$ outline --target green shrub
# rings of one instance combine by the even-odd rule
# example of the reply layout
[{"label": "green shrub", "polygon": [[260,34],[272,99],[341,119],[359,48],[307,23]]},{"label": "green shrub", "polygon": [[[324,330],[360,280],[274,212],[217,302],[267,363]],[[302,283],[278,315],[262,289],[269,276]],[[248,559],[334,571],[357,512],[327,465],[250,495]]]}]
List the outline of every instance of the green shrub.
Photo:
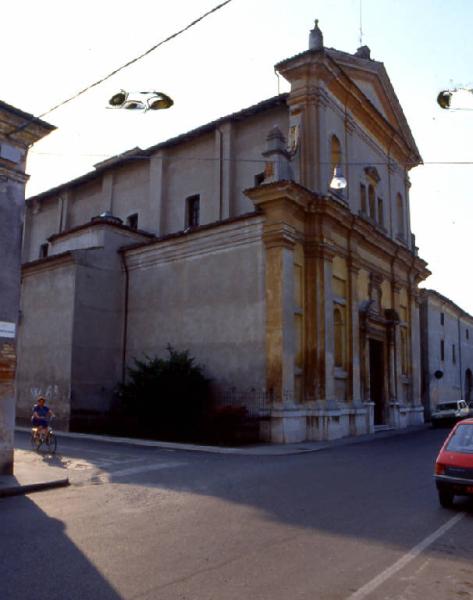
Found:
[{"label": "green shrub", "polygon": [[204,375],[203,368],[195,363],[188,350],[180,352],[168,344],[167,349],[168,357],[162,358],[145,356],[144,360],[134,359],[134,365],[128,368],[127,382],[119,386],[119,394],[126,412],[139,418],[143,425],[151,431],[187,434],[198,426],[207,411],[210,380]]}]

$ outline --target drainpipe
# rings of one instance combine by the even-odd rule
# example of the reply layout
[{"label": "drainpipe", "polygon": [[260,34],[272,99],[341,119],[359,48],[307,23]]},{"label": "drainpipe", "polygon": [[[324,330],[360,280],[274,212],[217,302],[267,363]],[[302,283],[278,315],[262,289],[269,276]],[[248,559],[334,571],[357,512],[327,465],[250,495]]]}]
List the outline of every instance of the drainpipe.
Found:
[{"label": "drainpipe", "polygon": [[463,374],[462,367],[462,362],[461,341],[461,335],[460,318],[458,315],[457,319],[458,329],[458,348],[459,362],[459,366],[460,372],[459,370],[460,379],[461,399],[463,399],[463,394],[464,390],[463,387],[462,372]]},{"label": "drainpipe", "polygon": [[127,341],[128,317],[129,288],[129,273],[124,252],[122,250],[121,255],[121,260],[123,267],[125,275],[125,290],[124,305],[123,328],[122,351],[122,383],[125,383],[126,375],[126,363]]}]

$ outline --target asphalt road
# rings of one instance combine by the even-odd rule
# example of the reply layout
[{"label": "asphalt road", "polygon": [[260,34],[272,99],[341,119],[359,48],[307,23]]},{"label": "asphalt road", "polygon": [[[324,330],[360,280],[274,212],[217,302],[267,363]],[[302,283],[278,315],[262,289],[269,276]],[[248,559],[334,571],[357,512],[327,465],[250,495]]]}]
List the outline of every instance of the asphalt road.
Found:
[{"label": "asphalt road", "polygon": [[[72,486],[22,497],[0,499],[0,600],[122,600],[378,600],[390,599],[473,600],[473,503],[460,500],[452,511],[439,507],[432,478],[432,464],[447,430],[427,431],[300,455],[263,457],[207,454],[60,439],[60,454],[52,460],[68,469]],[[19,435],[18,448],[28,449],[28,437]]]}]

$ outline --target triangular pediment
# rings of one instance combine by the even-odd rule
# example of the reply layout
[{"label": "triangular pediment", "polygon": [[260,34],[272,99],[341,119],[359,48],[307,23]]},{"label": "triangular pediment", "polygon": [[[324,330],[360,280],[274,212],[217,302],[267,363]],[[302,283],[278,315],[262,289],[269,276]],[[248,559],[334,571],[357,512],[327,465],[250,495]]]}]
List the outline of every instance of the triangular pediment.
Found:
[{"label": "triangular pediment", "polygon": [[327,49],[326,51],[332,60],[338,64],[374,107],[389,123],[398,133],[414,154],[418,155],[420,160],[420,155],[406,118],[383,63],[367,58],[363,58],[333,49]]}]

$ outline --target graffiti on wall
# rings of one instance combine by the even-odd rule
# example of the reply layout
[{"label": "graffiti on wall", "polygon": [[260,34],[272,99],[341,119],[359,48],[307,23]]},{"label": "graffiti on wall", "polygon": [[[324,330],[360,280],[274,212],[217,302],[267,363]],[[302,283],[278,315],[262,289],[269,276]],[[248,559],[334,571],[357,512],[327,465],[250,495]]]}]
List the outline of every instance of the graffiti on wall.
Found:
[{"label": "graffiti on wall", "polygon": [[31,387],[30,391],[33,402],[36,402],[37,397],[41,395],[45,397],[48,402],[52,403],[60,399],[60,391],[58,385],[49,385],[45,387]]}]

